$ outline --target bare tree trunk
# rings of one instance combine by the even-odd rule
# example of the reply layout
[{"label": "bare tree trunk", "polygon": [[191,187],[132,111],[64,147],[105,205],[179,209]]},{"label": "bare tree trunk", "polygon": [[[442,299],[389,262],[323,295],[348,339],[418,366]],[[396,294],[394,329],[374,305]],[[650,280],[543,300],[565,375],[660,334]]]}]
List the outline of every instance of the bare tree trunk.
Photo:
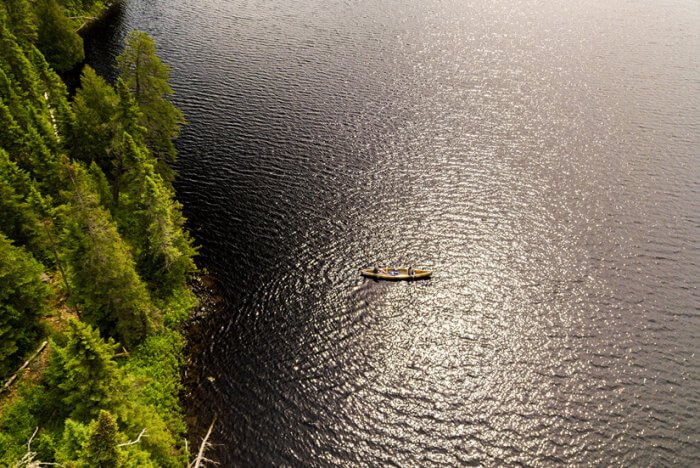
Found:
[{"label": "bare tree trunk", "polygon": [[216,421],[216,415],[212,421],[199,449],[198,456],[190,465],[194,464],[193,468],[199,468],[202,461],[205,461],[213,464],[217,464],[217,463],[204,457],[204,453],[206,448],[210,446],[208,440],[210,436]]}]

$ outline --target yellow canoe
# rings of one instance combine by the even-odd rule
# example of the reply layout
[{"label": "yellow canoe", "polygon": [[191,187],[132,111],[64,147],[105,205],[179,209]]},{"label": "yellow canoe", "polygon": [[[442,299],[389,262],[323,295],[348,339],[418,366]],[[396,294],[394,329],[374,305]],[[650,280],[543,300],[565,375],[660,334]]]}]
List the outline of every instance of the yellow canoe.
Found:
[{"label": "yellow canoe", "polygon": [[409,274],[409,268],[391,267],[380,267],[376,273],[373,268],[362,269],[361,274],[366,277],[385,280],[408,280],[429,278],[433,272],[429,270],[419,269],[413,269],[412,274]]}]

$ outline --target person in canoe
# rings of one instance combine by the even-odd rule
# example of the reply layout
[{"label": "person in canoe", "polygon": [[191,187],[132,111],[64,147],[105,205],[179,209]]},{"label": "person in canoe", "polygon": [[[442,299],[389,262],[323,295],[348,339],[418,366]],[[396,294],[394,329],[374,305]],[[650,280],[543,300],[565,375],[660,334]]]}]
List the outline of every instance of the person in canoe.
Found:
[{"label": "person in canoe", "polygon": [[383,268],[379,268],[375,265],[373,269],[373,273],[377,275],[384,274],[386,273],[384,269]]},{"label": "person in canoe", "polygon": [[411,266],[410,265],[407,272],[410,277],[414,277],[415,275],[415,269]]}]

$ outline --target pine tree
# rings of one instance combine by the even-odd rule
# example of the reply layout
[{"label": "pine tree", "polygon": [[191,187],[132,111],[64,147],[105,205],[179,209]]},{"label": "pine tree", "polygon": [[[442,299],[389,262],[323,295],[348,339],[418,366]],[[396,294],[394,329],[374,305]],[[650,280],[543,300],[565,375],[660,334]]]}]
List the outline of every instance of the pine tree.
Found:
[{"label": "pine tree", "polygon": [[122,80],[118,78],[117,87],[118,94],[98,75],[90,67],[86,66],[81,79],[82,87],[77,91],[73,106],[75,114],[72,147],[74,156],[86,162],[96,161],[105,174],[109,174],[112,188],[112,197],[111,208],[114,213],[119,209],[121,188],[124,184],[123,178],[128,169],[130,154],[136,141],[141,146],[146,130],[139,123],[142,116],[137,103]]},{"label": "pine tree", "polygon": [[174,196],[157,173],[145,178],[141,209],[138,214],[145,229],[144,269],[155,291],[161,296],[184,284],[187,274],[193,272],[196,268],[192,259],[196,252],[189,237],[183,229],[184,220],[181,215],[179,204],[174,200]]},{"label": "pine tree", "polygon": [[[7,130],[0,133],[0,146],[8,151],[14,160],[27,169],[31,169],[32,160],[37,161],[42,159],[35,156],[41,154],[50,148],[56,149],[58,141],[51,124],[41,113],[48,113],[45,103],[39,103],[39,110],[17,87],[17,83],[13,81],[0,68],[0,128]],[[41,166],[33,169],[42,170]]]},{"label": "pine tree", "polygon": [[38,16],[40,20],[39,24],[37,45],[53,68],[60,72],[69,70],[84,59],[83,40],[73,29],[73,26],[61,9],[56,0],[42,0],[38,5]]},{"label": "pine tree", "polygon": [[107,211],[100,207],[97,197],[90,188],[89,175],[77,164],[66,166],[66,171],[73,190],[70,196],[70,208],[66,217],[67,228],[64,239],[67,249],[67,257],[71,272],[69,276],[84,319],[97,326],[108,335],[114,336],[128,346],[136,345],[152,330],[154,309],[150,302],[149,295],[143,283],[136,272],[134,262],[128,247],[121,238]]},{"label": "pine tree", "polygon": [[43,87],[45,92],[44,96],[46,105],[43,110],[49,117],[51,121],[52,127],[55,126],[56,140],[61,139],[65,139],[70,133],[73,125],[74,117],[68,98],[67,88],[59,76],[53,71],[43,55],[35,46],[31,46],[27,52],[28,57],[37,72],[37,76]]},{"label": "pine tree", "polygon": [[24,133],[13,116],[10,110],[0,98],[0,126],[3,130],[0,134],[0,148],[4,148],[18,160],[29,159],[27,155],[28,151],[28,142]]},{"label": "pine tree", "polygon": [[43,137],[47,138],[47,143],[52,144],[56,139],[49,119],[47,119],[48,109],[46,101],[43,97],[44,87],[41,78],[30,58],[34,56],[35,47],[30,44],[23,49],[17,42],[16,38],[10,33],[4,25],[0,25],[0,99],[8,109],[11,116],[23,133],[30,127],[35,127]]},{"label": "pine tree", "polygon": [[19,41],[29,44],[36,42],[37,38],[37,32],[36,19],[28,0],[4,0],[0,7],[5,9],[10,27],[12,32]]},{"label": "pine tree", "polygon": [[[26,100],[21,98],[21,90],[17,88],[17,83],[10,79],[4,70],[0,66],[0,101],[2,101],[7,108],[7,112],[19,125],[24,126],[28,125],[30,122],[30,113],[26,105]],[[5,138],[9,139],[9,135]]]},{"label": "pine tree", "polygon": [[60,419],[69,417],[77,421],[87,421],[94,417],[101,408],[110,407],[121,390],[121,380],[117,365],[112,358],[117,347],[113,340],[104,341],[97,330],[82,322],[72,319],[68,322],[67,343],[62,348],[54,342],[50,343],[53,350],[49,364],[45,374],[44,384],[49,397],[46,404],[53,405],[47,417]]},{"label": "pine tree", "polygon": [[56,461],[61,463],[67,467],[75,467],[75,464],[70,463],[75,461],[83,450],[83,446],[86,445],[89,435],[89,426],[69,418],[64,420],[62,435],[55,452],[55,457]]},{"label": "pine tree", "polygon": [[120,76],[116,84],[116,89],[119,99],[118,111],[116,117],[120,124],[123,131],[129,133],[132,137],[140,146],[144,141],[144,137],[148,130],[140,124],[144,118],[137,101],[131,93],[127,84]]},{"label": "pine tree", "polygon": [[106,176],[100,167],[93,161],[90,165],[88,170],[93,191],[98,195],[100,204],[103,207],[109,209],[112,205],[112,191],[111,186]]},{"label": "pine tree", "polygon": [[18,165],[29,172],[30,176],[36,180],[39,186],[48,193],[57,193],[60,187],[62,186],[60,164],[55,155],[44,142],[44,140],[35,128],[29,127],[27,133],[27,142],[28,160],[25,160],[23,164],[18,163]]},{"label": "pine tree", "polygon": [[119,195],[126,182],[123,180],[136,160],[136,153],[148,151],[143,145],[144,137],[147,131],[139,122],[143,117],[138,105],[130,93],[126,84],[122,79],[118,77],[117,84],[117,90],[119,97],[118,111],[115,116],[116,123],[113,128],[118,128],[119,134],[113,139],[112,150],[113,157],[112,162],[112,174],[114,197],[114,205],[116,210],[119,206]]},{"label": "pine tree", "polygon": [[[16,114],[22,117],[22,113],[13,114],[11,110],[0,97],[0,128],[4,130],[0,132],[0,148],[6,150],[12,160],[21,168],[27,171],[45,187],[56,188],[58,182],[58,165],[56,159],[47,145],[43,136],[34,126],[34,118],[30,117],[28,121],[22,122],[22,126],[15,118]],[[30,108],[32,115],[35,111]]]},{"label": "pine tree", "polygon": [[37,320],[45,311],[45,305],[49,295],[49,289],[42,281],[40,277],[43,272],[41,264],[22,248],[14,246],[4,234],[0,233],[0,377],[3,377],[16,366],[23,354],[29,351],[35,343],[39,333]]},{"label": "pine tree", "polygon": [[[11,116],[24,134],[29,133],[29,128],[34,128],[42,139],[44,144],[53,149],[57,148],[58,139],[54,128],[51,114],[45,94],[47,87],[37,69],[22,49],[18,46],[11,36],[10,39],[0,41],[8,45],[8,50],[0,51],[0,99],[7,107]],[[30,56],[34,56],[35,47],[30,46]],[[6,60],[2,61],[3,54]]]},{"label": "pine tree", "polygon": [[136,253],[137,267],[140,274],[149,284],[152,291],[160,297],[164,297],[176,287],[183,285],[188,274],[196,270],[193,258],[197,251],[192,245],[192,240],[184,229],[184,219],[181,214],[181,207],[174,198],[174,194],[168,183],[164,182],[154,168],[154,162],[147,151],[140,150],[134,142],[129,139],[129,170],[124,177],[128,182],[126,189],[129,201],[128,212],[132,221],[125,230],[125,234],[132,244]]},{"label": "pine tree", "polygon": [[98,417],[90,426],[90,433],[80,460],[86,466],[98,468],[115,468],[122,466],[121,455],[117,446],[119,433],[116,420],[108,411],[101,410]]},{"label": "pine tree", "polygon": [[18,245],[26,248],[39,259],[44,260],[47,255],[40,230],[39,219],[35,210],[27,201],[33,188],[33,185],[26,172],[19,169],[17,165],[10,160],[8,154],[0,148],[0,218],[2,222],[0,229]]},{"label": "pine tree", "polygon": [[158,162],[157,169],[163,178],[169,181],[173,179],[174,173],[169,166],[175,159],[176,153],[172,140],[179,135],[180,126],[185,123],[183,114],[172,104],[171,99],[173,92],[168,83],[170,71],[169,67],[161,62],[157,56],[153,39],[145,33],[140,31],[134,31],[127,36],[125,51],[117,57],[117,61],[121,77],[132,92],[142,114],[141,125],[147,129],[146,144]]},{"label": "pine tree", "polygon": [[[34,240],[35,236],[35,229],[38,223],[37,219],[26,202],[24,197],[16,192],[9,180],[0,171],[0,219],[2,222],[0,229],[11,238],[15,240],[19,245],[26,246]],[[0,149],[0,166],[5,162],[10,163],[6,153]]]},{"label": "pine tree", "polygon": [[10,31],[7,24],[3,20],[2,15],[0,15],[0,60],[0,66],[8,76],[10,76],[15,83],[20,94],[26,95],[31,102],[38,102],[40,97],[36,73],[21,47],[17,42],[16,38]]},{"label": "pine tree", "polygon": [[71,143],[71,152],[72,156],[88,164],[94,160],[106,174],[111,170],[111,156],[112,142],[115,136],[115,125],[119,104],[119,99],[113,88],[89,66],[85,65],[81,77],[81,85],[76,92],[73,102],[74,122]]},{"label": "pine tree", "polygon": [[[53,264],[58,268],[68,298],[70,299],[72,292],[68,281],[64,263],[59,254],[58,236],[56,230],[55,217],[56,219],[55,210],[52,205],[52,201],[51,197],[44,197],[32,184],[28,198],[28,203],[32,208],[32,212],[36,215],[38,224],[41,226],[41,238],[43,242],[41,247],[45,246],[51,253]],[[48,265],[52,262],[44,261]]]}]

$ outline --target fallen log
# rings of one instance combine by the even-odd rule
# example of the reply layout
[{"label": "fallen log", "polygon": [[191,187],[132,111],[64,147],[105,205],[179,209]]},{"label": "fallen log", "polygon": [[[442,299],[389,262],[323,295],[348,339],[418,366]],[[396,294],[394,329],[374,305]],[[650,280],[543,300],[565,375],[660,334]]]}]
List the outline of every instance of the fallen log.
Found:
[{"label": "fallen log", "polygon": [[39,348],[19,369],[8,379],[0,390],[0,394],[6,391],[14,382],[18,376],[43,350],[47,345],[49,341],[44,341]]}]

